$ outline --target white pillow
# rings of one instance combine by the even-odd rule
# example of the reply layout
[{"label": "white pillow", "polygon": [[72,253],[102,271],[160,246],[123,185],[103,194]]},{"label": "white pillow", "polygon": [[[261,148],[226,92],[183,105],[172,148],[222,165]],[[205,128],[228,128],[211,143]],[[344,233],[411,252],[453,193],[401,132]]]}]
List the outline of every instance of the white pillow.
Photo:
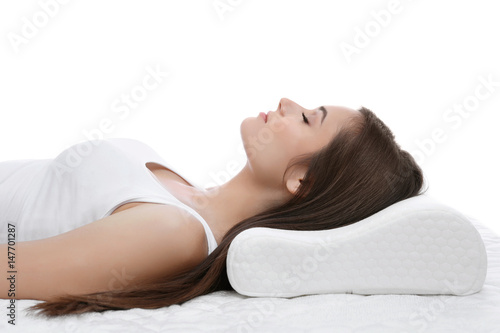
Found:
[{"label": "white pillow", "polygon": [[440,294],[467,295],[480,291],[485,279],[487,268],[486,250],[480,234],[463,214],[425,195],[419,195],[399,202],[361,221],[344,227],[319,231],[296,231],[268,228],[251,228],[237,235],[229,247],[227,259],[227,272],[230,284],[238,293],[249,296],[278,297],[291,297],[310,294],[338,293],[371,294]]}]

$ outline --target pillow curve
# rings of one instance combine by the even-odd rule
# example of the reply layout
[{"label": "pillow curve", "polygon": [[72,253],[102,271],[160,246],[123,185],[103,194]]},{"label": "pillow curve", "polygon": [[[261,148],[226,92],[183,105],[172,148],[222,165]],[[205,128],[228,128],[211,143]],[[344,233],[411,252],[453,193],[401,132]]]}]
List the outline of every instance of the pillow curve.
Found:
[{"label": "pillow curve", "polygon": [[259,227],[247,229],[236,236],[230,245],[226,262],[228,279],[234,290],[243,295],[258,297],[293,297],[311,294],[348,293],[364,295],[387,294],[446,295],[469,295],[481,290],[486,276],[487,266],[486,250],[480,234],[468,219],[460,212],[427,195],[423,194],[396,203],[358,222],[339,228],[316,231],[299,231]]}]

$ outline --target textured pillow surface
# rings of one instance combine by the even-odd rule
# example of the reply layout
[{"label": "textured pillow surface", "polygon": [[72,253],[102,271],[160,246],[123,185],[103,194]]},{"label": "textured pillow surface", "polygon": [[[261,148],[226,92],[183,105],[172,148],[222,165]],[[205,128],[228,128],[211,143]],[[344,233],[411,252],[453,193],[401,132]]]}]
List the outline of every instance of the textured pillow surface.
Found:
[{"label": "textured pillow surface", "polygon": [[291,297],[312,294],[339,293],[370,294],[467,295],[480,291],[486,278],[487,258],[483,241],[479,233],[467,218],[456,210],[426,195],[419,195],[399,202],[363,220],[344,227],[319,231],[296,231],[268,228],[251,228],[237,235],[230,246],[227,258],[227,272],[230,284],[238,293],[249,296],[276,297]]}]

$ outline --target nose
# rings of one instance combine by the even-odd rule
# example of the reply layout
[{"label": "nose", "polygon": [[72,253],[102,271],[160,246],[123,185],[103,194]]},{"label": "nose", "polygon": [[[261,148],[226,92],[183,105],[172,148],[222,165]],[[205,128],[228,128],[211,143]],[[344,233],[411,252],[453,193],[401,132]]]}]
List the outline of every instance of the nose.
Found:
[{"label": "nose", "polygon": [[283,116],[286,114],[294,114],[303,112],[305,109],[298,104],[287,98],[281,98],[279,104],[278,108],[278,112]]}]

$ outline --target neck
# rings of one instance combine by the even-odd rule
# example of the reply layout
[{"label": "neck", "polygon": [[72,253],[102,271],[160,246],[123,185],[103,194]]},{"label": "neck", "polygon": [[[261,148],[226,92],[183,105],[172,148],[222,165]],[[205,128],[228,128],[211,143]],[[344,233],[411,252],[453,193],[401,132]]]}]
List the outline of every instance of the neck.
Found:
[{"label": "neck", "polygon": [[195,210],[204,218],[211,228],[218,245],[226,232],[233,226],[244,219],[251,217],[268,209],[282,204],[289,199],[289,192],[278,188],[273,189],[258,182],[248,164],[246,164],[244,168],[235,176],[227,182],[221,185],[205,189],[201,189],[192,187],[186,187],[184,196],[189,205]]}]

